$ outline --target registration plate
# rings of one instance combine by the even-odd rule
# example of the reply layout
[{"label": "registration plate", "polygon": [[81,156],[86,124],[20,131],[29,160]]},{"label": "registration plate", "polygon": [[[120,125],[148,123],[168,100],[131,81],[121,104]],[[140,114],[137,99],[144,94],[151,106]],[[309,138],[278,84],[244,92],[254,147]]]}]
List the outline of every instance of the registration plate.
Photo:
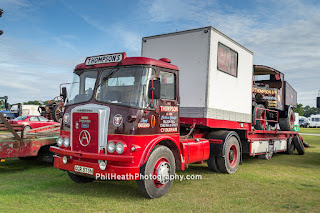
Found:
[{"label": "registration plate", "polygon": [[86,167],[75,165],[74,167],[74,171],[77,172],[87,174],[93,175],[93,168]]}]

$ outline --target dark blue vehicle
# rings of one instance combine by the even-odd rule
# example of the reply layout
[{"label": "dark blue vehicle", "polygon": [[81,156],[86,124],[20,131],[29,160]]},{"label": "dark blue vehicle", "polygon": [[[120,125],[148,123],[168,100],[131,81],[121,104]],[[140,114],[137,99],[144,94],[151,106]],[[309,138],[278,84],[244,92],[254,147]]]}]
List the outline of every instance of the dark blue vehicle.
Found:
[{"label": "dark blue vehicle", "polygon": [[9,120],[9,119],[13,119],[21,115],[22,108],[20,102],[18,105],[17,110],[11,111],[10,108],[11,108],[10,103],[9,105],[7,101],[8,97],[9,96],[3,96],[5,97],[0,97],[0,113],[3,114],[4,117]]}]

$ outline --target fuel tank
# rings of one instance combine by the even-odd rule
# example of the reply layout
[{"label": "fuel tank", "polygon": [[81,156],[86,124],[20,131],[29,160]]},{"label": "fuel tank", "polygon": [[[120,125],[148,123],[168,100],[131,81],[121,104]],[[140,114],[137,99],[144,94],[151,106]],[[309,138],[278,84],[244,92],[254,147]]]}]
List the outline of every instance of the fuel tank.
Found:
[{"label": "fuel tank", "polygon": [[208,159],[210,154],[210,144],[208,140],[207,139],[199,138],[194,138],[188,139],[181,137],[180,140],[180,144],[183,156],[184,161],[186,164],[198,162],[203,161]]}]

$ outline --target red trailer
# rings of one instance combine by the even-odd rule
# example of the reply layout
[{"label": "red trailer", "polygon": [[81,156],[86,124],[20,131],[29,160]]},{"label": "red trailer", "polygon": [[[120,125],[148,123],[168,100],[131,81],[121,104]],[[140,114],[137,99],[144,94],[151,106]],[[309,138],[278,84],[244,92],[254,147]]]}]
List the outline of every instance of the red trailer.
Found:
[{"label": "red trailer", "polygon": [[[180,71],[168,58],[154,59],[146,57],[127,57],[126,52],[88,57],[85,62],[75,67],[74,80],[66,101],[60,135],[57,141],[58,147],[51,147],[50,150],[55,153],[54,167],[67,171],[72,180],[79,183],[90,182],[97,179],[137,180],[138,188],[143,195],[150,198],[157,198],[167,194],[173,183],[176,170],[185,170],[189,164],[207,161],[210,171],[232,174],[236,172],[244,154],[255,156],[259,155],[269,160],[275,152],[286,152],[291,155],[296,147],[299,154],[304,154],[302,139],[297,132],[273,130],[255,130],[254,125],[258,122],[262,125],[273,122],[277,126],[279,116],[277,111],[263,108],[252,108],[252,88],[253,84],[252,53],[245,48],[213,28],[209,27],[189,31],[144,38],[142,55],[160,58],[166,54],[180,66]],[[273,119],[267,120],[266,113],[274,113],[278,115]],[[261,116],[251,116],[257,114],[258,109]]]},{"label": "red trailer", "polygon": [[33,159],[37,159],[52,163],[53,161],[53,153],[49,151],[49,147],[56,144],[56,140],[59,134],[60,130],[60,124],[56,125],[52,125],[33,129],[27,132],[25,130],[24,125],[16,124],[10,124],[0,113],[0,120],[4,122],[0,126],[0,130],[8,132],[6,133],[0,133],[0,161],[4,163],[7,158],[19,158],[22,160]]}]

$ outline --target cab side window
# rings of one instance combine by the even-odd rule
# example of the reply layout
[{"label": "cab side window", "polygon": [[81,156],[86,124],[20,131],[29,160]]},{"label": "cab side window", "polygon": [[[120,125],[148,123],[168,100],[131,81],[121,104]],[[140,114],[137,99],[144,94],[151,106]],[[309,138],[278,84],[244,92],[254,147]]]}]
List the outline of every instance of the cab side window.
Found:
[{"label": "cab side window", "polygon": [[175,100],[175,75],[172,73],[160,71],[159,75],[160,79],[161,87],[161,91],[160,98],[163,99],[171,100]]}]

